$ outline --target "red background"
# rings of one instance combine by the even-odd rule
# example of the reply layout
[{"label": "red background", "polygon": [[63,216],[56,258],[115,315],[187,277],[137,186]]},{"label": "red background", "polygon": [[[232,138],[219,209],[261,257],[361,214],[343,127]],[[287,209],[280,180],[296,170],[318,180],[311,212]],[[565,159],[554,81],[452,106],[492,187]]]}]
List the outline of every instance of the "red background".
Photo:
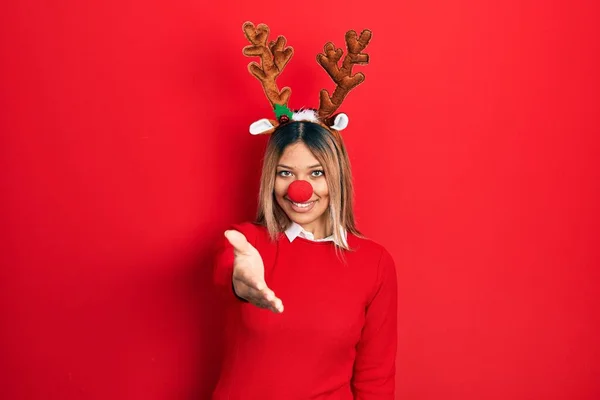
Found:
[{"label": "red background", "polygon": [[341,46],[346,29],[372,28],[371,65],[361,68],[368,80],[351,94],[341,109],[351,117],[345,135],[355,174],[358,224],[364,233],[387,246],[397,262],[400,288],[400,325],[398,367],[398,399],[552,399],[600,399],[598,284],[599,127],[599,47],[598,8],[593,1],[405,1],[395,5],[344,1],[285,3],[220,2],[208,5],[195,1],[176,0],[87,2],[8,1],[0,15],[0,172],[2,232],[0,291],[0,398],[5,399],[206,399],[214,382],[219,361],[221,319],[208,282],[211,246],[228,225],[254,216],[261,155],[267,139],[248,135],[249,123],[272,114],[256,80],[247,73],[241,24],[246,20],[269,23],[273,35],[285,34],[297,52],[279,82],[292,87],[291,107],[317,106],[319,88],[333,86],[314,58],[330,39]]}]

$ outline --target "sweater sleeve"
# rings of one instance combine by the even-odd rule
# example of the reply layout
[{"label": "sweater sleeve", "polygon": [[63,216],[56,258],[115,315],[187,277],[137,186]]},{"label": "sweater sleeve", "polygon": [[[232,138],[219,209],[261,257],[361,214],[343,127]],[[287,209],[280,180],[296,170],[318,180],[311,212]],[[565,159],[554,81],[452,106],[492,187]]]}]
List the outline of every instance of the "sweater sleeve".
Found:
[{"label": "sweater sleeve", "polygon": [[365,324],[362,331],[361,338],[358,344],[352,379],[352,387],[355,400],[393,400],[395,395],[395,366],[397,347],[397,279],[394,261],[389,253],[383,248],[378,268],[378,275],[375,292],[366,309]]},{"label": "sweater sleeve", "polygon": [[[217,242],[213,262],[213,282],[218,289],[223,295],[245,301],[237,296],[233,288],[232,276],[233,276],[234,248],[223,234]],[[251,223],[234,224],[228,228],[236,230],[244,234],[249,242],[254,246],[255,244],[255,232]]]}]

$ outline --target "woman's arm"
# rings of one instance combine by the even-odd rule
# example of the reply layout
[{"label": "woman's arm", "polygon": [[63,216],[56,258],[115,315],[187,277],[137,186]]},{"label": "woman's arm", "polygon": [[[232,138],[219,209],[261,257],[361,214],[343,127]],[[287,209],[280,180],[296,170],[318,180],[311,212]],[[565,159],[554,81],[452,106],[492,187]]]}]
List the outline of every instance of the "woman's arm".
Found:
[{"label": "woman's arm", "polygon": [[366,311],[366,318],[359,343],[357,347],[357,353],[353,371],[352,386],[355,400],[377,400],[382,399],[393,400],[395,391],[395,366],[397,347],[397,279],[395,265],[391,255],[384,249],[381,255],[378,268],[378,276],[375,293],[368,305]]}]

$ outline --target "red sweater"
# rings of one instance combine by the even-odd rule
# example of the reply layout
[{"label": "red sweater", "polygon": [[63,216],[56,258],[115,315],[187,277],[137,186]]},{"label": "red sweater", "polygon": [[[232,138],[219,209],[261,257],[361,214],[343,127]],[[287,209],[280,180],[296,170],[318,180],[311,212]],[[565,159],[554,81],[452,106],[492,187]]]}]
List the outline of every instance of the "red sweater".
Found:
[{"label": "red sweater", "polygon": [[252,223],[244,223],[231,227],[243,233],[262,256],[267,284],[283,302],[285,312],[277,314],[242,301],[235,296],[232,289],[233,249],[226,239],[222,238],[215,262],[215,280],[226,296],[228,307],[227,351],[223,364],[219,382],[213,394],[213,400],[292,400],[316,399],[357,400],[394,399],[397,337],[397,284],[395,266],[390,255],[380,244],[348,233],[348,244],[353,251],[345,251],[346,265],[336,255],[333,242],[315,242],[299,237],[290,243],[283,233],[276,242],[270,241],[266,228]]}]

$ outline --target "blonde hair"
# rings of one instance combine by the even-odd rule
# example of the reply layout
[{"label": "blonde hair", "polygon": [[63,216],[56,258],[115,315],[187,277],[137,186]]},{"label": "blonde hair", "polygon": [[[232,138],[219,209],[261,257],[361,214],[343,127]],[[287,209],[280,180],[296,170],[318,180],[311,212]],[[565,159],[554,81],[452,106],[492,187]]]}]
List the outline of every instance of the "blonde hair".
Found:
[{"label": "blonde hair", "polygon": [[295,121],[279,126],[270,137],[264,157],[260,185],[257,217],[256,222],[266,227],[272,240],[276,240],[279,235],[287,229],[291,221],[275,200],[274,189],[277,165],[284,151],[289,145],[300,142],[305,144],[321,164],[324,170],[329,193],[329,206],[328,211],[336,249],[351,250],[341,234],[343,230],[358,236],[362,236],[355,226],[353,207],[353,189],[351,169],[349,159],[342,139],[338,132],[329,130],[316,123],[305,121]]}]

